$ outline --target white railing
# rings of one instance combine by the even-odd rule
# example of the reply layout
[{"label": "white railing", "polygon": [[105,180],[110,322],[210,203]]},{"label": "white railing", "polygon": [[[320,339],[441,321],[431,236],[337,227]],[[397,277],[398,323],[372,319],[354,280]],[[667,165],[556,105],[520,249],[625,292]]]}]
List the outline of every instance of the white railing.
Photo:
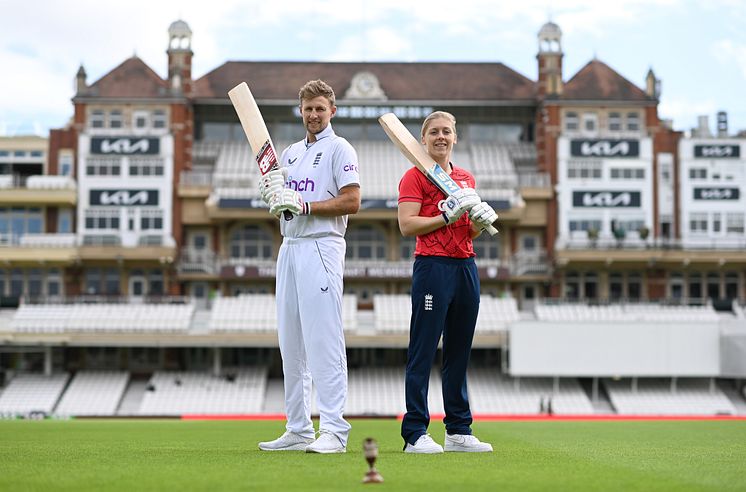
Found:
[{"label": "white railing", "polygon": [[603,236],[596,239],[592,239],[585,237],[559,237],[556,244],[557,249],[577,250],[588,249],[599,249],[603,250],[616,249],[652,249],[675,250],[741,250],[746,249],[746,237],[700,238],[673,239],[657,238],[641,239],[636,232],[630,232],[623,240],[608,236]]},{"label": "white railing", "polygon": [[518,175],[518,179],[519,187],[546,188],[550,188],[551,186],[550,177],[548,173],[544,172],[520,172]]},{"label": "white railing", "polygon": [[26,187],[30,189],[60,189],[75,190],[77,187],[76,181],[68,176],[45,175],[29,176],[26,182]]},{"label": "white railing", "polygon": [[213,182],[213,172],[209,171],[182,171],[180,175],[180,184],[187,186],[211,186]]},{"label": "white railing", "polygon": [[52,233],[50,234],[26,234],[19,237],[19,245],[26,247],[52,247],[67,248],[76,246],[76,238],[75,234],[64,234]]}]

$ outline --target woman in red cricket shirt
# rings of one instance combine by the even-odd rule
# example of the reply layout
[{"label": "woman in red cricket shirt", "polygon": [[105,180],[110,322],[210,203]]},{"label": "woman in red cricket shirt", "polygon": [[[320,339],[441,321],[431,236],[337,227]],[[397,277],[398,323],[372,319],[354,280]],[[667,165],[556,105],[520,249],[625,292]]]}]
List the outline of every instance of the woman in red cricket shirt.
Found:
[{"label": "woman in red cricket shirt", "polygon": [[492,452],[492,445],[480,442],[471,432],[472,420],[467,391],[466,374],[480,302],[480,285],[472,242],[482,229],[497,219],[495,211],[476,194],[473,174],[451,163],[451,154],[457,139],[455,118],[449,113],[437,110],[423,121],[421,137],[428,153],[463,189],[447,197],[416,168],[406,171],[399,185],[398,220],[402,236],[416,236],[415,258],[412,283],[412,312],[405,384],[407,412],[402,422],[401,434],[405,442],[404,451],[410,453],[442,453],[444,449],[426,433],[430,418],[427,406],[429,376],[441,335],[443,339],[442,389],[445,412],[445,451]]}]

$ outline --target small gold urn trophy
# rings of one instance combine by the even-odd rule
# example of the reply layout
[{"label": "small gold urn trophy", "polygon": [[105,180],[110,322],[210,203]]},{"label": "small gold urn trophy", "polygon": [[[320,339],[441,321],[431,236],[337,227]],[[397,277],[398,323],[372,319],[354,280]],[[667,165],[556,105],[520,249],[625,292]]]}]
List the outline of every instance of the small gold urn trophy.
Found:
[{"label": "small gold urn trophy", "polygon": [[371,438],[366,438],[363,443],[363,449],[364,455],[369,466],[369,469],[362,481],[364,483],[382,483],[384,480],[380,473],[375,468],[374,464],[378,455],[378,446],[375,440]]}]

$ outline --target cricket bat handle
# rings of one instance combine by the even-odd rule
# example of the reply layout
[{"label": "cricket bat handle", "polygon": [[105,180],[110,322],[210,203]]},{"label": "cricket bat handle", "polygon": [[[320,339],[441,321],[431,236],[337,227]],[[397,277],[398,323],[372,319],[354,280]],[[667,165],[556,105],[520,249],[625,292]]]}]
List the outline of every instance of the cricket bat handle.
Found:
[{"label": "cricket bat handle", "polygon": [[491,236],[495,236],[498,232],[496,228],[494,226],[490,225],[486,227],[482,230],[488,232]]}]

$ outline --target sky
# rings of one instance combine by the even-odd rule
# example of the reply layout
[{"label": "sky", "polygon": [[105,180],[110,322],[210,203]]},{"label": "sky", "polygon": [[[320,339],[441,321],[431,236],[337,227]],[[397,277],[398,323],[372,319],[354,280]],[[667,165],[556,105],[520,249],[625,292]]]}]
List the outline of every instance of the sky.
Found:
[{"label": "sky", "polygon": [[63,127],[72,117],[75,74],[82,63],[92,84],[134,53],[165,78],[167,66],[168,25],[180,18],[188,23],[192,31],[193,75],[195,79],[229,61],[391,61],[500,62],[535,81],[537,76],[538,31],[549,19],[562,29],[563,78],[567,80],[595,57],[643,89],[650,67],[661,81],[660,117],[673,120],[674,129],[686,131],[697,125],[697,116],[707,114],[713,131],[718,110],[727,111],[731,135],[746,127],[746,0],[552,0],[374,0],[214,0],[130,0],[126,2],[106,0],[0,0],[0,68],[0,136],[47,135],[49,129]]}]

